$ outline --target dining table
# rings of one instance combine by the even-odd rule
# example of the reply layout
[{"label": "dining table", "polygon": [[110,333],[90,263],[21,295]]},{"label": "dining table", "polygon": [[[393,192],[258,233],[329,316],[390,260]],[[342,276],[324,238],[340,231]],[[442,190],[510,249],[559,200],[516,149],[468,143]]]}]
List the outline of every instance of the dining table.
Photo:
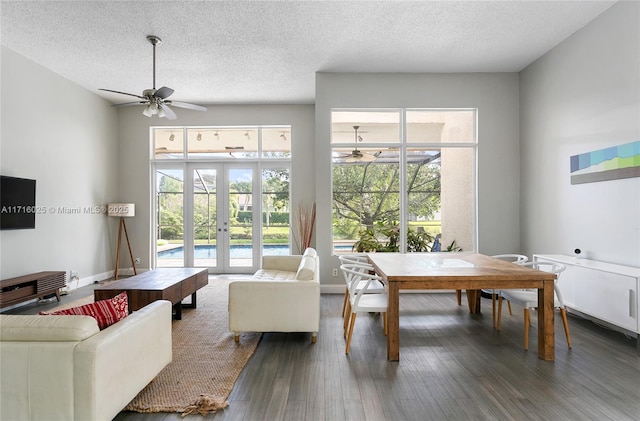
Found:
[{"label": "dining table", "polygon": [[554,282],[557,275],[515,264],[478,253],[466,252],[447,252],[435,253],[367,253],[368,259],[387,287],[388,299],[387,320],[387,357],[389,361],[399,361],[400,353],[400,290],[466,290],[469,309],[472,313],[480,313],[480,290],[485,289],[538,289],[538,357],[547,361],[553,361],[555,353],[554,344]]}]

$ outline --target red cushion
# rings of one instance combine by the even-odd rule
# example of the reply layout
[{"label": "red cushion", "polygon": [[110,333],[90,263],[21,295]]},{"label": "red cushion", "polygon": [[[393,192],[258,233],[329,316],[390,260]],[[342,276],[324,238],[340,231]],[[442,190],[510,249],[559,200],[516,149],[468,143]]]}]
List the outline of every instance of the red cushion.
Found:
[{"label": "red cushion", "polygon": [[51,315],[87,315],[93,317],[97,320],[99,329],[102,330],[111,325],[124,318],[128,315],[128,298],[126,292],[123,292],[118,295],[110,299],[95,302],[77,307],[50,312],[41,312],[38,314]]}]

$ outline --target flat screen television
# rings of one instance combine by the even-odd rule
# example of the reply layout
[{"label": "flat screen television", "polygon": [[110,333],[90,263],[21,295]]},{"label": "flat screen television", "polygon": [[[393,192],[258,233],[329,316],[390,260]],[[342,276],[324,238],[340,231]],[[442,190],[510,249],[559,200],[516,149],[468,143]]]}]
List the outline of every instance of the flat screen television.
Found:
[{"label": "flat screen television", "polygon": [[36,180],[5,176],[0,176],[0,230],[25,229],[35,229],[36,203]]}]

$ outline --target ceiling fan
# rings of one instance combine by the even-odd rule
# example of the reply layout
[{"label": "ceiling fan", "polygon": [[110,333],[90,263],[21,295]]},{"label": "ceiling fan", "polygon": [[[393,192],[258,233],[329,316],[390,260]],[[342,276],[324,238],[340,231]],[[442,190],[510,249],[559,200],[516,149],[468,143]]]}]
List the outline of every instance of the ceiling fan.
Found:
[{"label": "ceiling fan", "polygon": [[200,111],[207,111],[206,107],[194,104],[169,100],[167,98],[173,94],[174,90],[165,86],[156,90],[156,46],[163,42],[158,36],[150,35],[146,38],[153,45],[153,88],[144,90],[142,95],[133,94],[114,90],[100,88],[99,90],[137,97],[139,101],[117,104],[113,106],[120,107],[138,105],[144,105],[145,107],[143,114],[149,118],[157,114],[159,118],[163,117],[172,120],[177,118],[176,114],[168,105],[182,108]]},{"label": "ceiling fan", "polygon": [[340,156],[345,162],[371,162],[375,160],[377,156],[364,152],[360,151],[357,146],[358,142],[362,142],[363,141],[362,137],[358,135],[358,130],[361,126],[353,126],[355,133],[355,148],[348,154]]}]

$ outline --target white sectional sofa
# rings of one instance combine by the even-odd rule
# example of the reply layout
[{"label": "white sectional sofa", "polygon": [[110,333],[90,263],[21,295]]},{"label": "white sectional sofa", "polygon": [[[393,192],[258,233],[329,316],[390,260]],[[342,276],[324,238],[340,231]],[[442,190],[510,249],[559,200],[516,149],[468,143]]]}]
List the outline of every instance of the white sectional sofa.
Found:
[{"label": "white sectional sofa", "polygon": [[319,327],[320,313],[319,259],[315,250],[309,247],[302,255],[278,256],[263,256],[262,268],[249,278],[232,281],[229,286],[229,330],[234,332],[234,338],[237,343],[241,332],[310,332],[312,336],[312,344],[316,342]]},{"label": "white sectional sofa", "polygon": [[111,420],[172,360],[172,307],[170,301],[155,301],[101,331],[93,316],[0,315],[0,420],[63,420],[88,421]]}]

